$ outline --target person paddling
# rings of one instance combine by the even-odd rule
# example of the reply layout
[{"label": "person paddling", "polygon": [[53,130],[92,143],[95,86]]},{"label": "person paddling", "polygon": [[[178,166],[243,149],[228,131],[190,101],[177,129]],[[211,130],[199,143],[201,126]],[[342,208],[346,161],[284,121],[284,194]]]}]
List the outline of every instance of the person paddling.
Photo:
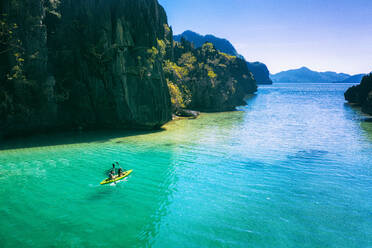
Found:
[{"label": "person paddling", "polygon": [[[120,167],[119,166],[118,173],[119,176],[122,174],[126,171],[124,168],[124,170]],[[118,164],[120,163],[116,162],[116,165],[121,166]]]},{"label": "person paddling", "polygon": [[113,162],[112,166],[113,164],[113,167],[111,171],[112,171],[114,175],[115,173],[115,164]]}]

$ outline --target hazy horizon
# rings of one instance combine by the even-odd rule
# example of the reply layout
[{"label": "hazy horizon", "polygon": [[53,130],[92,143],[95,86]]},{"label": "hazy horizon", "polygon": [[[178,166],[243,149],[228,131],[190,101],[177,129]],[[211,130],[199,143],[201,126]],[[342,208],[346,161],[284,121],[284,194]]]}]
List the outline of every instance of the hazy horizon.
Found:
[{"label": "hazy horizon", "polygon": [[250,62],[259,61],[265,63],[272,74],[287,70],[300,68],[304,66],[316,71],[332,71],[351,74],[367,73],[372,71],[372,22],[370,18],[372,11],[372,1],[366,0],[349,1],[345,0],[336,1],[330,0],[283,0],[279,2],[275,0],[268,0],[264,1],[258,0],[205,0],[201,2],[194,0],[175,1],[167,0],[158,0],[165,9],[168,16],[168,22],[172,27],[175,34],[179,34],[186,30],[191,30],[203,35],[210,34],[229,40],[237,50],[241,54]]}]

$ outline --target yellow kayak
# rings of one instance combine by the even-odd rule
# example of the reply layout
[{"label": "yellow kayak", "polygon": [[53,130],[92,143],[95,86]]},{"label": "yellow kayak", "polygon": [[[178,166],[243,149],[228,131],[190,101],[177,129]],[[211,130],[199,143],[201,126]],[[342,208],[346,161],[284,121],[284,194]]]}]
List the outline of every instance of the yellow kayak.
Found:
[{"label": "yellow kayak", "polygon": [[133,170],[130,170],[123,172],[124,173],[120,176],[115,177],[117,178],[112,179],[108,178],[104,180],[100,183],[102,185],[111,183],[122,179],[128,176]]}]

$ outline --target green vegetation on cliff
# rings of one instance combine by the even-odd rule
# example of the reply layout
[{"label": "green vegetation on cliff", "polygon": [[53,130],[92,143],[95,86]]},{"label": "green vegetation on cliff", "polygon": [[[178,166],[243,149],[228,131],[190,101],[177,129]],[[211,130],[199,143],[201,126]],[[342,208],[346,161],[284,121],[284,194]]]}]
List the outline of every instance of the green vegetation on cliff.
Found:
[{"label": "green vegetation on cliff", "polygon": [[[41,18],[36,15],[34,9],[38,5],[34,3],[29,3],[19,0],[14,0],[10,1],[2,1],[0,4],[0,96],[0,130],[0,136],[9,123],[16,127],[18,125],[23,122],[27,122],[42,106],[46,99],[44,92],[45,89],[39,83],[45,70],[36,66],[39,54],[45,52],[36,45],[32,48],[30,43],[36,38],[30,36],[38,35],[35,26],[40,26],[40,22]],[[21,14],[19,10],[23,10]],[[32,51],[32,53],[27,52]]]},{"label": "green vegetation on cliff", "polygon": [[192,44],[184,39],[174,43],[173,61],[167,60],[164,63],[165,76],[166,76],[172,99],[174,110],[181,108],[185,108],[206,111],[222,111],[234,109],[236,106],[244,104],[243,98],[247,94],[254,93],[257,89],[255,82],[244,61],[237,57],[220,52],[216,49],[212,43],[205,43],[202,47],[194,48]]}]

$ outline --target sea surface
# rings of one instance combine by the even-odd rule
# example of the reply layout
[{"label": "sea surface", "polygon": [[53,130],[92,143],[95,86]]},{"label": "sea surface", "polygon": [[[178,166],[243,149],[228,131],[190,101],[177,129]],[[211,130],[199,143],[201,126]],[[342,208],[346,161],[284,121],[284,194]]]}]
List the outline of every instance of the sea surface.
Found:
[{"label": "sea surface", "polygon": [[[37,136],[0,144],[0,247],[230,247],[255,247],[372,248],[372,120],[344,102],[343,93],[350,85],[344,84],[277,84],[272,86],[261,86],[257,94],[247,99],[247,105],[234,112],[205,114],[194,120],[184,119],[171,122],[162,131],[149,133],[127,132],[95,132]],[[103,186],[99,185],[115,160],[125,168],[135,170],[128,178],[117,183]]]}]

